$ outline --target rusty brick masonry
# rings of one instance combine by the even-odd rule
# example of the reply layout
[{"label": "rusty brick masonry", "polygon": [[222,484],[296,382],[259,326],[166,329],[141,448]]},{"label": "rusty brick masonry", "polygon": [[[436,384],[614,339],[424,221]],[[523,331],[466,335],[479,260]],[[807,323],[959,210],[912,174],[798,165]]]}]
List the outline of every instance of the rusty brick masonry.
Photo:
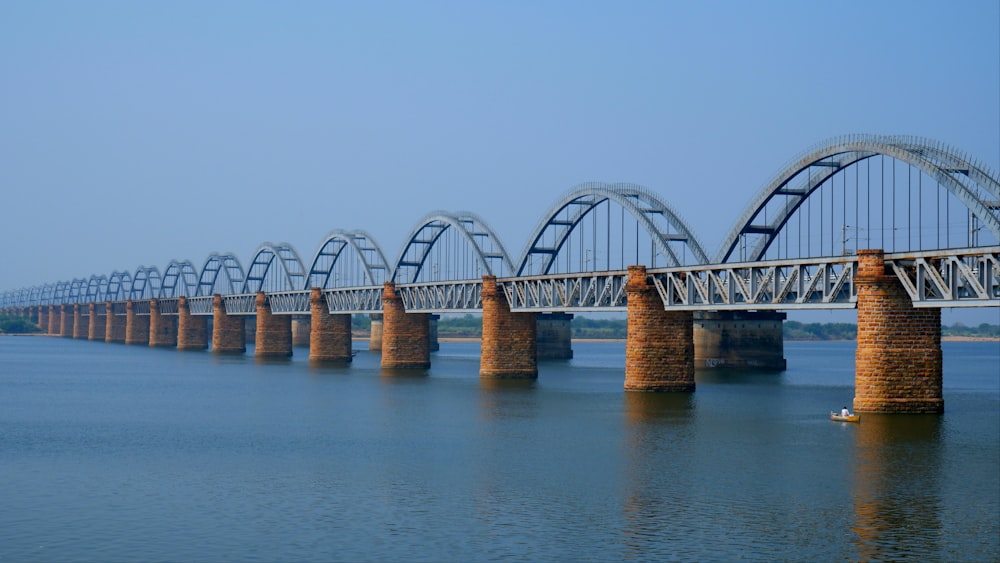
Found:
[{"label": "rusty brick masonry", "polygon": [[226,311],[221,294],[213,294],[213,316],[212,349],[213,353],[244,353],[246,349],[246,342],[244,328],[244,320],[243,316],[229,315]]},{"label": "rusty brick masonry", "polygon": [[126,317],[114,314],[112,306],[112,302],[108,301],[106,304],[106,322],[105,341],[110,343],[115,342],[121,343],[125,341],[126,329]]},{"label": "rusty brick masonry", "polygon": [[203,350],[208,348],[208,332],[207,330],[208,320],[206,316],[198,316],[190,314],[190,308],[186,297],[181,296],[178,301],[178,311],[177,348],[180,350]]},{"label": "rusty brick masonry", "polygon": [[430,367],[429,332],[430,313],[406,313],[401,298],[396,294],[394,282],[385,282],[383,294],[383,316],[381,368],[426,369]]},{"label": "rusty brick masonry", "polygon": [[97,314],[97,304],[93,303],[88,304],[89,312],[88,335],[88,340],[105,340],[106,336],[106,324],[107,314]]},{"label": "rusty brick masonry", "polygon": [[694,369],[693,317],[691,312],[667,312],[654,287],[648,283],[645,266],[629,266],[626,289],[628,313],[625,377],[625,389],[636,391],[667,391],[682,392],[695,390]]},{"label": "rusty brick masonry", "polygon": [[73,338],[78,339],[85,339],[88,337],[89,323],[88,310],[85,305],[75,304],[73,306]]},{"label": "rusty brick masonry", "polygon": [[126,319],[125,344],[139,344],[148,345],[150,341],[150,317],[136,314],[134,301],[130,300],[126,302]]},{"label": "rusty brick masonry", "polygon": [[886,274],[883,250],[858,250],[859,264],[855,282],[858,293],[858,322],[855,373],[855,388],[854,409],[859,412],[888,413],[941,413],[944,409],[942,386],[941,315],[938,308],[914,308],[909,296],[894,274]]},{"label": "rusty brick masonry", "polygon": [[480,377],[487,378],[533,379],[538,377],[537,362],[536,318],[535,313],[512,313],[504,293],[498,290],[495,276],[484,276],[481,296],[483,309],[482,326]]},{"label": "rusty brick masonry", "polygon": [[310,300],[311,313],[309,339],[309,360],[316,362],[348,362],[352,361],[351,314],[330,314],[326,300],[322,295],[321,288],[313,287],[311,291]]},{"label": "rusty brick masonry", "polygon": [[267,296],[264,292],[257,292],[256,299],[256,309],[257,315],[255,349],[255,357],[286,357],[292,355],[292,338],[291,325],[292,317],[288,315],[278,315],[272,314]]},{"label": "rusty brick masonry", "polygon": [[73,311],[73,305],[61,305],[59,336],[66,338],[72,338],[74,322]]},{"label": "rusty brick masonry", "polygon": [[178,320],[176,316],[162,315],[159,311],[159,301],[153,298],[150,302],[150,311],[149,320],[150,326],[149,345],[153,347],[176,347],[177,343],[178,325]]}]

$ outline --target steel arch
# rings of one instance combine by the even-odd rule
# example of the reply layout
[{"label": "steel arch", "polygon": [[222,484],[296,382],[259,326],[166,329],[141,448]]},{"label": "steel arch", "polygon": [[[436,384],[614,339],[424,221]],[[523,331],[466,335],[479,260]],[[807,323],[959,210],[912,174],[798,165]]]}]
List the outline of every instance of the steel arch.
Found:
[{"label": "steel arch", "polygon": [[[208,256],[198,279],[196,296],[211,296],[216,293],[225,294],[237,294],[242,290],[245,279],[245,271],[238,259],[231,253],[222,254],[213,253]],[[225,279],[226,285],[223,289],[218,288],[220,273]]]},{"label": "steel arch", "polygon": [[[670,266],[682,266],[669,242],[684,242],[699,264],[708,263],[708,258],[703,246],[690,228],[675,210],[646,188],[633,184],[591,182],[575,187],[553,206],[531,235],[519,261],[517,275],[548,274],[559,252],[574,229],[595,207],[609,200],[619,205],[630,213],[645,229],[652,236],[657,249],[670,261]],[[676,233],[665,232],[657,224],[653,216],[661,216]],[[556,239],[551,247],[541,247],[540,243],[548,232]],[[573,209],[569,219],[557,219],[560,213],[572,205]],[[535,267],[534,257],[540,257],[539,267]]]},{"label": "steel arch", "polygon": [[108,280],[107,276],[101,275],[93,275],[89,278],[86,293],[86,301],[94,303],[102,303],[106,300],[108,289]]},{"label": "steel arch", "polygon": [[[968,207],[972,212],[996,237],[1000,239],[1000,213],[990,207],[996,204],[986,199],[990,197],[1000,199],[1000,184],[985,167],[971,161],[944,144],[917,137],[858,134],[831,139],[813,146],[786,166],[761,190],[738,220],[720,247],[715,263],[729,262],[739,244],[740,237],[745,234],[765,235],[747,256],[741,257],[741,261],[760,261],[785,224],[811,194],[838,171],[866,159],[879,155],[888,156],[917,168],[934,179]],[[791,195],[786,189],[790,182],[812,166],[822,167],[820,173],[809,178],[804,190],[793,192],[799,198],[787,205],[765,225],[753,225],[753,221],[774,197]]]},{"label": "steel arch", "polygon": [[68,299],[68,303],[76,304],[83,303],[86,296],[86,291],[88,280],[81,278],[74,278],[70,284]]},{"label": "steel arch", "polygon": [[192,263],[188,260],[180,261],[176,260],[172,260],[168,265],[163,275],[159,292],[159,298],[174,298],[182,296],[187,297],[193,296],[197,290],[198,286],[198,275]]},{"label": "steel arch", "polygon": [[[412,283],[416,282],[431,250],[440,237],[450,228],[454,228],[474,252],[484,275],[503,275],[504,271],[513,273],[513,267],[508,253],[500,240],[484,220],[470,212],[456,212],[434,211],[423,217],[408,238],[395,263],[390,280],[400,283]],[[483,248],[482,240],[484,238],[500,251],[488,251]],[[412,248],[416,256],[407,260],[408,253]],[[498,272],[495,266],[498,260],[500,268]]]},{"label": "steel arch", "polygon": [[133,277],[131,289],[129,293],[129,299],[135,300],[155,298],[159,296],[162,278],[158,268],[140,266]]},{"label": "steel arch", "polygon": [[34,306],[47,305],[44,301],[46,288],[48,284],[40,285],[32,286],[29,290],[29,298],[30,304]]},{"label": "steel arch", "polygon": [[132,286],[132,281],[131,274],[126,271],[113,271],[108,280],[107,301],[124,301],[130,298]]},{"label": "steel arch", "polygon": [[65,304],[67,301],[71,284],[71,281],[59,281],[54,286],[51,304]]},{"label": "steel arch", "polygon": [[[330,232],[318,248],[311,263],[308,276],[308,286],[303,289],[314,287],[325,288],[359,286],[373,286],[380,285],[389,278],[389,267],[383,251],[370,234],[362,230],[347,231],[338,229]],[[330,285],[330,276],[345,248],[351,248],[360,259],[365,280],[351,280],[345,285],[336,280]],[[328,260],[330,265],[324,266]]]},{"label": "steel arch", "polygon": [[[303,264],[295,249],[287,243],[264,243],[257,250],[246,273],[246,277],[241,293],[255,293],[259,291],[291,291],[304,289],[306,276]],[[272,268],[276,260],[280,265],[280,271],[273,273]],[[265,287],[265,283],[270,280],[274,286]]]}]

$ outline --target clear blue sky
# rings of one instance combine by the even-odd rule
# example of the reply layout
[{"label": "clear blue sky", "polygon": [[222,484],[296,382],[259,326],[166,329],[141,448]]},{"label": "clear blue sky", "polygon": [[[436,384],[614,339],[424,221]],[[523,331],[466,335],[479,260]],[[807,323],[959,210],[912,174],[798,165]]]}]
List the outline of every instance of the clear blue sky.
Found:
[{"label": "clear blue sky", "polygon": [[518,254],[531,230],[561,194],[581,181],[633,181],[655,190],[683,214],[713,252],[751,197],[785,162],[816,141],[847,133],[915,134],[945,141],[1000,169],[1000,4],[994,0],[961,1],[729,2],[435,2],[48,2],[9,0],[0,3],[0,234],[4,243],[0,288],[7,289],[153,265],[163,269],[172,258],[189,259],[199,267],[212,251],[232,251],[246,262],[263,241],[288,241],[308,260],[329,230],[368,229],[393,258],[422,215],[436,209],[473,211],[490,222],[512,254]]}]

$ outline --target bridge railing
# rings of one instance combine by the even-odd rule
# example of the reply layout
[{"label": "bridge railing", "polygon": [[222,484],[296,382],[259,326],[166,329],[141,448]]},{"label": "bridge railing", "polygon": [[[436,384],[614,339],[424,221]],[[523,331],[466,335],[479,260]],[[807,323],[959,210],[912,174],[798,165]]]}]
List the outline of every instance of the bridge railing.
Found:
[{"label": "bridge railing", "polygon": [[267,294],[268,303],[273,314],[308,314],[311,312],[310,305],[310,291],[285,291],[283,292],[275,292]]},{"label": "bridge railing", "polygon": [[670,310],[764,310],[816,308],[851,308],[856,306],[857,296],[854,280],[857,268],[857,258],[853,256],[730,264],[651,270],[650,276],[666,308]]},{"label": "bridge railing", "polygon": [[467,280],[469,281],[441,282],[400,285],[395,288],[397,293],[401,298],[406,312],[457,313],[483,309],[481,296],[482,280]]},{"label": "bridge railing", "polygon": [[224,306],[228,315],[256,315],[256,294],[235,294],[222,296]]},{"label": "bridge railing", "polygon": [[189,311],[192,315],[213,315],[213,296],[198,296],[196,297],[188,297],[187,300]]},{"label": "bridge railing", "polygon": [[910,296],[915,307],[967,307],[1000,306],[1000,246],[995,247],[954,250],[943,256],[942,251],[890,254],[885,257],[886,262],[893,270]]},{"label": "bridge railing", "polygon": [[611,309],[622,309],[626,307],[624,288],[628,277],[627,271],[607,271],[603,272],[550,275],[527,278],[510,278],[498,280],[498,284],[505,294],[511,311],[562,312],[604,311]]},{"label": "bridge railing", "polygon": [[372,286],[356,288],[323,290],[323,295],[327,303],[329,312],[333,314],[359,314],[382,313],[383,286]]}]

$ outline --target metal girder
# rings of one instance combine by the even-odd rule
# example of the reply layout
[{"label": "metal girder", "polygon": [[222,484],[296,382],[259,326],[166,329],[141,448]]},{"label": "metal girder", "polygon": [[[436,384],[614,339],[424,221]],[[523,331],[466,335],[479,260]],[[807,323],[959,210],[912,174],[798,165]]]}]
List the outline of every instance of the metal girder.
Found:
[{"label": "metal girder", "polygon": [[652,270],[649,274],[667,310],[745,310],[821,308],[852,308],[856,305],[857,295],[853,280],[856,270],[857,258],[852,256],[828,259],[809,259]]},{"label": "metal girder", "polygon": [[199,296],[197,297],[187,297],[187,303],[189,312],[193,315],[197,315],[201,316],[206,315],[213,315],[213,308],[214,296]]},{"label": "metal girder", "polygon": [[623,309],[626,305],[624,288],[627,281],[627,271],[610,271],[606,272],[542,276],[498,280],[498,284],[505,294],[511,311],[561,312],[566,311],[597,311]]},{"label": "metal girder", "polygon": [[179,312],[179,298],[161,298],[157,300],[158,310],[159,314],[163,315],[176,316]]},{"label": "metal girder", "polygon": [[[389,270],[384,252],[371,235],[362,230],[347,231],[336,230],[328,234],[315,253],[309,272],[307,289],[313,287],[328,288],[332,286],[377,285],[386,281]],[[334,279],[331,285],[331,275],[341,258],[345,248],[351,248],[361,266],[359,273],[364,273],[363,279]]]},{"label": "metal girder", "polygon": [[297,291],[273,292],[266,295],[272,314],[307,314],[311,313],[310,300],[310,291],[301,290]]},{"label": "metal girder", "polygon": [[222,296],[223,304],[228,315],[256,315],[256,293],[242,294]]},{"label": "metal girder", "polygon": [[[390,279],[398,283],[414,283],[420,278],[432,250],[444,233],[449,229],[454,229],[465,242],[473,253],[482,275],[502,275],[513,271],[513,265],[503,244],[486,222],[475,214],[468,212],[451,213],[443,211],[435,211],[423,217],[408,238],[395,263]],[[489,242],[491,247],[488,252],[484,247],[484,242]]]},{"label": "metal girder", "polygon": [[887,255],[885,260],[900,280],[916,307],[967,307],[1000,306],[1000,246],[981,249],[970,249],[943,256],[934,252]]},{"label": "metal girder", "polygon": [[382,297],[384,288],[379,286],[357,288],[324,290],[323,295],[327,303],[329,312],[333,314],[355,314],[382,313]]},{"label": "metal girder", "polygon": [[465,281],[463,282],[448,282],[401,285],[396,287],[397,294],[401,297],[406,312],[429,312],[434,313],[465,312],[482,309],[481,291],[482,287],[482,281]]},{"label": "metal girder", "polygon": [[150,300],[133,300],[132,305],[133,313],[138,316],[148,316],[150,313]]},{"label": "metal girder", "polygon": [[[238,259],[232,254],[224,254],[212,253],[206,260],[198,280],[197,296],[211,296],[216,293],[223,294],[235,294],[242,290],[245,280],[245,271]],[[224,276],[226,285],[219,287],[220,275]]]}]

